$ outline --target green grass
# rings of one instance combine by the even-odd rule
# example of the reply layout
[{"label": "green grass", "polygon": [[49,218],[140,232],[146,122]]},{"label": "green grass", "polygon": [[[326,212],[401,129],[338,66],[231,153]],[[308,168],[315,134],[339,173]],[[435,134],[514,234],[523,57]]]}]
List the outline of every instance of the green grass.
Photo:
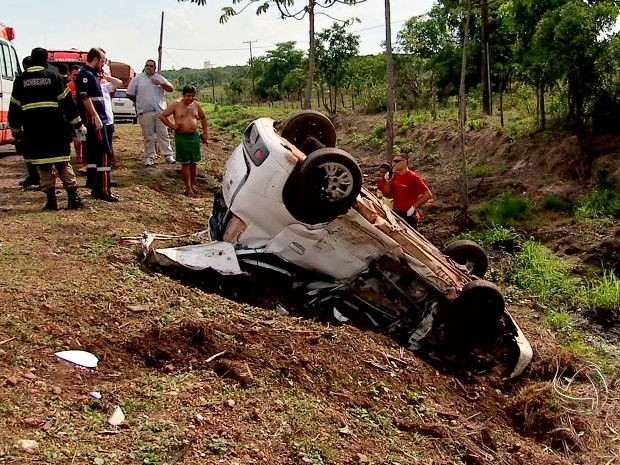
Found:
[{"label": "green grass", "polygon": [[603,276],[596,280],[589,283],[586,289],[586,301],[588,310],[595,312],[604,312],[609,315],[617,317],[620,312],[620,280],[612,271],[604,271]]},{"label": "green grass", "polygon": [[524,198],[515,196],[509,193],[504,193],[490,201],[484,202],[474,210],[482,217],[485,222],[491,225],[506,225],[525,218],[526,214],[530,209],[530,205],[528,200]]},{"label": "green grass", "polygon": [[612,189],[597,187],[591,191],[584,197],[577,202],[574,215],[578,221],[584,221],[593,220],[597,221],[610,222],[616,219],[620,218],[620,195]]},{"label": "green grass", "polygon": [[469,168],[469,176],[473,178],[485,178],[489,177],[493,175],[493,169],[487,165],[484,164],[480,165],[474,165]]},{"label": "green grass", "polygon": [[542,209],[548,211],[562,211],[568,209],[568,204],[566,200],[558,196],[552,195],[548,195],[544,197],[541,205]]},{"label": "green grass", "polygon": [[583,300],[583,287],[578,279],[569,276],[570,268],[561,260],[554,256],[549,249],[533,241],[526,241],[517,257],[518,270],[512,277],[512,283],[536,296],[543,305],[561,304],[568,305],[579,305]]}]

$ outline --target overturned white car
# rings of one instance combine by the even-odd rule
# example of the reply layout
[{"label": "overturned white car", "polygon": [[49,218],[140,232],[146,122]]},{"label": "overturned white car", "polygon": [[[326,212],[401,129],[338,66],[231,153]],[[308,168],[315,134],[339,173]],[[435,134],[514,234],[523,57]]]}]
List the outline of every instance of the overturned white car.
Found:
[{"label": "overturned white car", "polygon": [[196,270],[213,269],[225,275],[261,270],[269,270],[289,277],[293,286],[304,293],[306,305],[312,308],[329,309],[339,321],[365,319],[373,325],[392,334],[405,346],[447,360],[478,366],[507,365],[506,376],[512,378],[522,373],[532,358],[532,348],[514,320],[506,311],[503,296],[495,285],[482,279],[488,264],[486,253],[472,241],[456,241],[441,251],[390,211],[378,198],[362,186],[362,173],[355,159],[345,151],[335,148],[336,132],[330,120],[319,112],[305,111],[291,117],[277,130],[278,123],[268,117],[252,121],[243,135],[243,139],[227,161],[221,191],[216,194],[209,229],[212,242],[175,248],[152,249],[152,236],[145,235],[144,246],[150,261],[163,266],[176,265]]}]

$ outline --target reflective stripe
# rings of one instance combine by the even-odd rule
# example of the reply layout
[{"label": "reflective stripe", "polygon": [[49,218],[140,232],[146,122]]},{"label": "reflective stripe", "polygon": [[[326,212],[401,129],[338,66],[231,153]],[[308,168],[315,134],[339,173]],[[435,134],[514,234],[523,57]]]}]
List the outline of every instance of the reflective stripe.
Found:
[{"label": "reflective stripe", "polygon": [[23,105],[22,109],[25,110],[29,110],[39,108],[58,108],[58,102],[53,102],[49,101],[47,102],[39,102],[27,104]]},{"label": "reflective stripe", "polygon": [[74,125],[81,122],[81,118],[79,116],[75,118],[69,123],[72,125]]},{"label": "reflective stripe", "polygon": [[70,160],[70,156],[57,156],[55,157],[45,158],[35,159],[31,159],[29,160],[33,165],[48,164],[59,162],[69,162]]},{"label": "reflective stripe", "polygon": [[90,97],[91,101],[102,101],[103,103],[104,99],[103,96],[99,97]]},{"label": "reflective stripe", "polygon": [[110,167],[97,167],[97,171],[100,172],[111,171],[112,168]]},{"label": "reflective stripe", "polygon": [[97,165],[95,164],[88,164],[86,165],[87,169],[90,168],[97,168]]},{"label": "reflective stripe", "polygon": [[10,98],[10,101],[18,106],[22,107],[21,106],[21,102],[13,97],[12,95]]},{"label": "reflective stripe", "polygon": [[59,101],[66,97],[70,92],[68,88],[69,87],[65,87],[64,91],[57,97]]}]

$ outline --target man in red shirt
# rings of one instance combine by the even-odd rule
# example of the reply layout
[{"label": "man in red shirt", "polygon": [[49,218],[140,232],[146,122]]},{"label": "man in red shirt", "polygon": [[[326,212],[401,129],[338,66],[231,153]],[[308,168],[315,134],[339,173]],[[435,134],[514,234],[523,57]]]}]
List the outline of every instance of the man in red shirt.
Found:
[{"label": "man in red shirt", "polygon": [[403,154],[397,154],[392,160],[392,175],[386,174],[386,181],[382,190],[387,197],[393,199],[393,210],[409,224],[416,230],[419,225],[421,217],[417,209],[432,198],[432,194],[422,177],[408,168],[408,156]]}]

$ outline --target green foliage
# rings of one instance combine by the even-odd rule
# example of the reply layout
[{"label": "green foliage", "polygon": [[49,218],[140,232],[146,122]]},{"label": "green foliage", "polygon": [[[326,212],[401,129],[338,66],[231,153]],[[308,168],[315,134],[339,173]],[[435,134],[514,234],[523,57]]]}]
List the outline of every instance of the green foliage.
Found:
[{"label": "green foliage", "polygon": [[558,196],[552,195],[548,195],[544,197],[541,205],[544,210],[551,211],[559,211],[566,210],[568,206],[567,202],[562,198]]},{"label": "green foliage", "polygon": [[374,129],[373,133],[375,138],[380,140],[384,137],[387,127],[386,129],[386,124],[382,123],[383,124],[377,124],[374,128]]},{"label": "green foliage", "polygon": [[504,193],[490,201],[482,203],[477,209],[487,223],[494,225],[505,225],[516,220],[522,219],[524,215],[530,207],[528,200],[508,193]]},{"label": "green foliage", "polygon": [[548,327],[554,331],[558,332],[565,331],[570,328],[570,317],[567,313],[551,310],[546,313],[545,318],[546,323]]},{"label": "green foliage", "polygon": [[473,178],[485,178],[489,177],[493,175],[493,169],[489,166],[485,164],[480,165],[474,165],[469,168],[469,176]]},{"label": "green foliage", "polygon": [[483,245],[490,247],[497,250],[501,250],[512,251],[520,249],[524,241],[523,235],[514,229],[512,228],[498,225],[494,225],[486,229],[475,235],[475,240]]},{"label": "green foliage", "polygon": [[596,188],[591,191],[583,198],[578,201],[575,210],[575,218],[581,221],[586,220],[600,220],[607,221],[620,218],[620,195],[612,189]]},{"label": "green foliage", "polygon": [[595,312],[602,312],[611,317],[616,318],[620,315],[620,281],[616,275],[610,271],[605,271],[602,277],[592,282],[587,286],[586,293],[586,303],[588,310]]},{"label": "green foliage", "polygon": [[564,303],[569,304],[580,304],[583,299],[583,288],[579,284],[579,280],[568,276],[570,270],[566,264],[554,256],[550,250],[539,244],[532,241],[526,241],[517,256],[518,270],[512,277],[512,283],[536,296],[543,305]]},{"label": "green foliage", "polygon": [[469,130],[478,131],[487,127],[487,123],[486,119],[481,118],[479,119],[471,119],[467,121],[467,126]]}]

